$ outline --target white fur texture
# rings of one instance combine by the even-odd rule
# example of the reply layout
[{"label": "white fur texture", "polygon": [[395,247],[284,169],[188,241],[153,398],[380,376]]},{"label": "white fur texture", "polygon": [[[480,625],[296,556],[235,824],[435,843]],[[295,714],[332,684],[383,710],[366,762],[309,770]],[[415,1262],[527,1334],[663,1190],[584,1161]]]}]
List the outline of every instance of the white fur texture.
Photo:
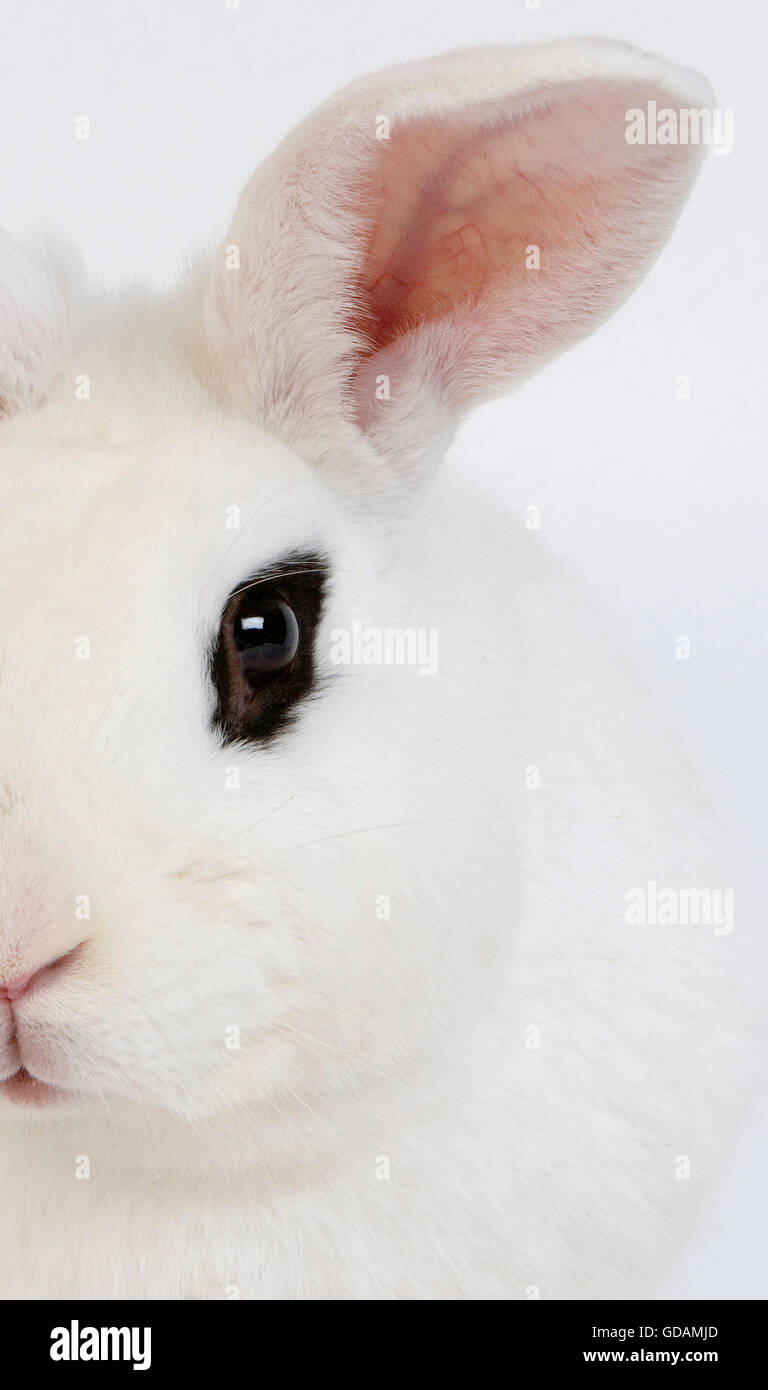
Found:
[{"label": "white fur texture", "polygon": [[[355,223],[349,179],[376,157],[367,118],[389,112],[394,132],[427,115],[460,131],[531,129],[536,178],[545,190],[570,167],[589,185],[591,144],[549,149],[538,124],[565,94],[590,139],[603,92],[706,101],[697,78],[618,44],[579,42],[451,55],[356,83],[293,134],[247,189],[227,240],[242,252],[239,273],[217,259],[204,295],[197,280],[168,299],[79,300],[76,354],[67,351],[56,292],[23,270],[19,312],[1,301],[0,539],[3,561],[0,625],[0,981],[82,945],[77,961],[17,1004],[17,1039],[26,1068],[70,1094],[60,1104],[33,1112],[0,1097],[0,1296],[35,1297],[422,1299],[652,1295],[715,1178],[743,1086],[743,1003],[730,981],[748,943],[748,891],[690,768],[659,736],[630,671],[617,671],[616,644],[564,576],[449,470],[419,489],[462,411],[593,326],[633,285],[669,228],[694,172],[678,148],[641,174],[643,208],[630,164],[594,205],[604,252],[567,244],[550,279],[494,283],[376,349],[366,338],[373,315],[355,279],[370,230]],[[221,746],[212,730],[207,653],[232,588],[285,554],[310,549],[329,555],[333,582],[316,644],[319,684],[294,727],[271,746]],[[681,887],[736,886],[738,928],[627,926],[625,894],[651,880]],[[432,678],[407,667],[331,665],[330,633],[357,620],[372,628],[438,628],[441,666]],[[373,420],[364,383],[372,362],[404,387]],[[0,1002],[0,1078],[13,1070],[10,1009]],[[73,382],[89,363],[90,399],[76,399]],[[53,353],[57,377],[36,409],[26,409],[46,384]],[[225,528],[230,507],[240,507],[241,529]],[[74,915],[87,894],[91,918]]]},{"label": "white fur texture", "polygon": [[49,254],[42,247],[27,248],[11,238],[0,229],[0,414],[11,409],[22,409],[38,402],[58,365],[68,340],[68,313],[62,288]]}]

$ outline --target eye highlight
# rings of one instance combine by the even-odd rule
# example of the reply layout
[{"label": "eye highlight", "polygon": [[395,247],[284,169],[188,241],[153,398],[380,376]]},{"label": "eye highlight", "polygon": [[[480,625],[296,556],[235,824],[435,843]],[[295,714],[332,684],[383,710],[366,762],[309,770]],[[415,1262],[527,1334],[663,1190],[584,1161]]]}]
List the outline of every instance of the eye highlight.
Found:
[{"label": "eye highlight", "polygon": [[267,741],[289,725],[295,717],[300,702],[310,694],[314,684],[314,635],[321,613],[328,572],[327,562],[316,554],[303,554],[286,557],[262,574],[256,574],[235,589],[226,604],[211,656],[210,671],[217,698],[212,723],[228,742],[238,740]]},{"label": "eye highlight", "polygon": [[255,586],[254,605],[259,611],[253,614],[240,613],[233,623],[234,640],[244,678],[252,686],[286,669],[297,654],[300,641],[300,629],[294,610],[281,599],[268,595],[262,598],[259,592],[260,586]]}]

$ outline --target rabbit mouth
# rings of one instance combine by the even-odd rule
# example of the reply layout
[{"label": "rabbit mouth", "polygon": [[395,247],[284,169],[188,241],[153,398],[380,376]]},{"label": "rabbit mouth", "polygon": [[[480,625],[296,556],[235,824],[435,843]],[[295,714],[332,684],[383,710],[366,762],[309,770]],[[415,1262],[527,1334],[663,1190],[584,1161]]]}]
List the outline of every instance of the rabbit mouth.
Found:
[{"label": "rabbit mouth", "polygon": [[17,1104],[41,1107],[56,1102],[61,1096],[61,1091],[36,1077],[22,1066],[12,1075],[0,1083],[0,1095]]}]

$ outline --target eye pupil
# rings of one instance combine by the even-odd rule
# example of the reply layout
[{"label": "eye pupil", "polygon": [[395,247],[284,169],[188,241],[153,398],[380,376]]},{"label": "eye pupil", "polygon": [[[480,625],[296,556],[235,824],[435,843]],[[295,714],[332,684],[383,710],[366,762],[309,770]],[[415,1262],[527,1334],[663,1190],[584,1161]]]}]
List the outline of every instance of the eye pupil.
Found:
[{"label": "eye pupil", "polygon": [[299,629],[297,620],[292,608],[280,599],[272,598],[260,604],[258,610],[250,614],[241,612],[234,621],[233,628],[234,642],[245,678],[251,683],[256,683],[271,674],[285,669],[295,657],[299,644]]}]

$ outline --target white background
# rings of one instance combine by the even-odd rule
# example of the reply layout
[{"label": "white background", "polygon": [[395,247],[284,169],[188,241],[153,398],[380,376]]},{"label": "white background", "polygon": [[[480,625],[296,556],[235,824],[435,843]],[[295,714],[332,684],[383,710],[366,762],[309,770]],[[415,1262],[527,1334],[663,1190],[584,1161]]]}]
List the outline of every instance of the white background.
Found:
[{"label": "white background", "polygon": [[[753,835],[762,835],[765,823],[768,588],[768,495],[762,422],[766,369],[765,84],[766,28],[760,0],[542,0],[537,11],[520,0],[315,0],[240,0],[239,11],[222,0],[4,0],[0,7],[0,221],[15,232],[52,228],[79,247],[92,274],[112,282],[134,275],[164,283],[190,252],[222,235],[240,188],[260,156],[332,89],[369,69],[458,46],[595,34],[626,39],[707,73],[721,105],[734,111],[735,150],[727,157],[711,157],[672,241],[644,285],[614,320],[507,401],[483,409],[461,435],[458,452],[488,486],[502,491],[514,516],[533,502],[542,508],[542,541],[562,554],[613,615],[618,639],[628,647],[660,698],[669,698],[704,764],[725,776],[728,797]],[[674,1292],[731,1297],[768,1297],[768,1220],[761,1188],[768,1155],[765,1128],[742,1151],[723,1189],[720,1208],[731,1233],[725,1245],[712,1232],[677,1276]],[[675,636],[691,637],[691,662],[675,660]],[[91,140],[74,139],[75,116],[91,118]],[[691,376],[691,400],[675,399],[678,375]]]}]

